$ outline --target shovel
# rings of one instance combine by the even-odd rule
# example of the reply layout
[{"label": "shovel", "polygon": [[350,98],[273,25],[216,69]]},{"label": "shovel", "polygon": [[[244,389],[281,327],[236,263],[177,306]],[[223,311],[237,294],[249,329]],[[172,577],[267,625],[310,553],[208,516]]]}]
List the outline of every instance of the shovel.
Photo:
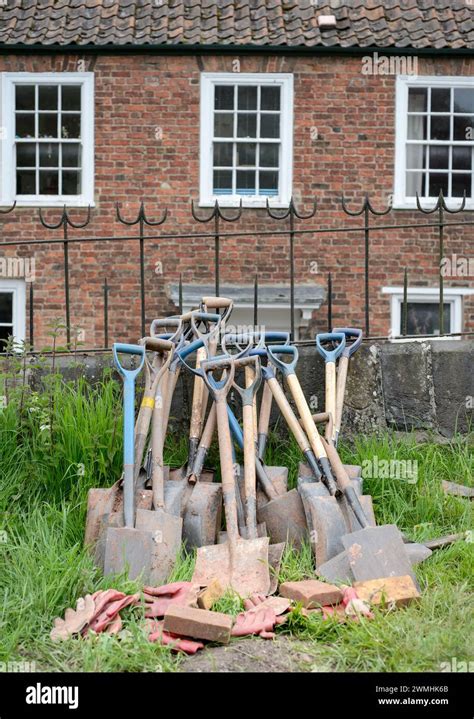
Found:
[{"label": "shovel", "polygon": [[[332,419],[333,435],[331,439],[333,442],[335,438],[336,414],[336,361],[345,348],[346,338],[345,333],[319,333],[316,337],[316,345],[319,352],[325,361],[325,412],[329,414]],[[332,342],[336,345],[333,350],[329,350],[322,345],[326,342]]]},{"label": "shovel", "polygon": [[[123,377],[124,389],[123,399],[124,409],[124,499],[123,507],[125,527],[109,527],[106,534],[104,570],[105,574],[115,574],[127,569],[129,578],[134,579],[143,573],[145,581],[153,562],[153,556],[157,545],[153,536],[152,532],[135,529],[134,482],[134,413],[135,379],[143,367],[145,359],[145,348],[140,345],[114,344],[113,349],[114,362],[119,372]],[[119,360],[118,353],[140,357],[140,365],[134,369],[126,369]]]},{"label": "shovel", "polygon": [[[227,532],[227,541],[222,544],[198,548],[193,582],[206,586],[216,579],[223,588],[230,587],[243,597],[256,593],[268,593],[270,586],[269,561],[269,540],[265,537],[253,539],[241,539],[239,532],[236,505],[236,490],[232,462],[232,447],[227,410],[227,395],[234,379],[235,365],[232,357],[217,361],[209,360],[202,363],[205,382],[216,403],[220,458]],[[224,377],[219,380],[215,379],[211,373],[217,369],[225,370]]]},{"label": "shovel", "polygon": [[[342,421],[342,416],[346,383],[350,358],[358,349],[361,345],[362,341],[362,330],[355,328],[335,328],[332,332],[345,334],[346,342],[339,361],[337,373],[336,406],[334,433],[334,445],[337,447]],[[354,340],[349,343],[350,339]]]},{"label": "shovel", "polygon": [[[261,369],[258,355],[235,362],[236,366],[244,364],[246,368],[251,362],[255,368],[251,375],[246,375],[246,387],[243,388],[234,381],[233,386],[238,392],[242,398],[244,457],[244,485],[246,530],[245,535],[246,539],[256,539],[260,536],[266,536],[266,525],[257,525],[256,469],[255,464],[254,421],[253,400],[261,382]],[[285,548],[285,542],[269,545],[269,562],[271,570],[271,581],[269,591],[270,595],[276,591],[283,552]],[[248,383],[249,377],[253,378],[250,384]]]}]

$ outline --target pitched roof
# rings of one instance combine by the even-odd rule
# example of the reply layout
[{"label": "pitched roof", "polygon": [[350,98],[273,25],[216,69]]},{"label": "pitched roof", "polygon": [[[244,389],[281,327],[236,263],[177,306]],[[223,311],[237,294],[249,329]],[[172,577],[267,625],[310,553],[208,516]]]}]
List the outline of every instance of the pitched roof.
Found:
[{"label": "pitched roof", "polygon": [[[269,46],[300,48],[362,48],[366,47],[463,50],[474,49],[474,0],[0,0],[0,45],[82,45],[103,47],[110,46],[138,46],[157,45],[182,47],[189,46],[252,46],[263,49]],[[318,15],[332,14],[336,16],[336,28],[323,30],[318,27]]]}]

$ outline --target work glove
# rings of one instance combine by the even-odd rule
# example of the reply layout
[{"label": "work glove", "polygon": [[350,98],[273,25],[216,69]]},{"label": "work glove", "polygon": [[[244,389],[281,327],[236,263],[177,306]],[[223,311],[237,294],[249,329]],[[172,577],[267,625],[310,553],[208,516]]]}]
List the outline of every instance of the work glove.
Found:
[{"label": "work glove", "polygon": [[245,611],[237,615],[235,623],[231,631],[231,636],[238,636],[257,635],[262,638],[269,639],[274,638],[275,635],[273,631],[276,625],[282,624],[286,621],[287,617],[282,615],[287,611],[290,605],[290,601],[283,598],[275,597],[267,597],[262,594],[257,594],[244,601]]},{"label": "work glove", "polygon": [[167,609],[171,604],[182,606],[197,606],[197,595],[200,589],[199,585],[184,581],[167,584],[159,587],[144,587],[145,609],[145,618],[156,618],[163,617]]},{"label": "work glove", "polygon": [[164,631],[164,621],[148,620],[147,628],[148,630],[148,640],[151,642],[157,642],[164,646],[170,646],[171,650],[176,652],[181,651],[187,654],[192,655],[196,653],[200,649],[204,648],[204,644],[201,642],[183,638],[180,636]]}]

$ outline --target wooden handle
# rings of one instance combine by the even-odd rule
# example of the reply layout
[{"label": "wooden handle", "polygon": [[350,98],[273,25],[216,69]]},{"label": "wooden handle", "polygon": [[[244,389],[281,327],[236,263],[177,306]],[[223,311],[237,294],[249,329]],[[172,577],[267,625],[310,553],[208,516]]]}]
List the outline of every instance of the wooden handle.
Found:
[{"label": "wooden handle", "polygon": [[244,452],[244,476],[245,498],[245,513],[247,530],[249,539],[254,539],[258,537],[257,529],[256,510],[256,476],[255,457],[254,420],[253,406],[249,404],[243,404],[243,430]]},{"label": "wooden handle", "polygon": [[157,389],[155,396],[155,406],[153,411],[152,426],[152,483],[153,505],[155,509],[164,508],[164,478],[163,455],[163,398],[159,383]]},{"label": "wooden handle", "polygon": [[262,394],[258,424],[258,434],[268,434],[271,413],[273,394],[268,382],[265,382]]},{"label": "wooden handle", "polygon": [[[252,427],[254,435],[254,441],[256,445],[258,438],[258,434],[257,436],[258,427],[257,400],[255,392],[253,399],[252,410],[253,416],[252,423]],[[255,378],[255,365],[245,365],[244,371],[245,373],[245,385],[247,388],[251,386]]]},{"label": "wooden handle", "polygon": [[348,487],[352,487],[352,484],[336,449],[332,443],[323,439],[328,458],[330,462],[333,471],[336,477],[337,484],[342,493]]},{"label": "wooden handle", "polygon": [[325,412],[331,415],[333,422],[333,433],[334,431],[334,426],[336,415],[336,366],[334,362],[326,362],[325,367]]},{"label": "wooden handle", "polygon": [[210,297],[202,297],[202,305],[207,309],[212,309],[225,308],[229,307],[233,305],[233,300],[228,298],[222,297],[215,297],[208,296]]},{"label": "wooden handle", "polygon": [[290,405],[285,395],[283,390],[280,386],[277,379],[274,377],[267,380],[270,389],[286,422],[303,453],[307,452],[310,447],[308,439]]},{"label": "wooden handle", "polygon": [[[203,380],[201,377],[195,376],[194,383],[190,427],[189,436],[192,438],[199,438],[202,430],[202,419],[204,395],[206,393],[206,404],[207,402],[207,389]],[[205,346],[198,349],[196,359],[196,369],[201,366],[202,361],[206,359],[207,353]]]},{"label": "wooden handle", "polygon": [[226,524],[228,540],[231,545],[240,539],[237,517],[237,506],[236,489],[234,479],[232,452],[232,444],[230,432],[226,401],[224,396],[223,400],[217,399],[216,404],[217,420],[219,440],[219,451],[222,483]]},{"label": "wooden handle", "polygon": [[336,411],[334,431],[337,435],[340,431],[342,420],[342,416],[344,401],[346,383],[349,363],[349,358],[342,356],[339,361],[337,376],[336,401]]},{"label": "wooden handle", "polygon": [[311,412],[308,406],[298,379],[294,373],[287,376],[287,382],[301,418],[303,426],[309,441],[311,448],[318,459],[325,458],[327,454],[317,429],[312,418]]}]

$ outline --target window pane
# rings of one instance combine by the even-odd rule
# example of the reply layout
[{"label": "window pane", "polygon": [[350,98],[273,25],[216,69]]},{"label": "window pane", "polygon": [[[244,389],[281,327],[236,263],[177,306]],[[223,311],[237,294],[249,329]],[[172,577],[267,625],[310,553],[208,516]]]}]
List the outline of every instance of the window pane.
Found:
[{"label": "window pane", "polygon": [[58,106],[58,86],[56,85],[49,86],[45,85],[39,85],[39,110],[57,110]]},{"label": "window pane", "polygon": [[18,143],[16,147],[17,147],[17,167],[36,167],[36,143]]},{"label": "window pane", "polygon": [[256,190],[256,175],[255,171],[237,171],[237,194],[249,195],[255,194]]},{"label": "window pane", "polygon": [[214,162],[214,166],[232,166],[233,162],[233,143],[214,143],[214,150],[213,154]]},{"label": "window pane", "polygon": [[57,114],[43,114],[38,116],[39,137],[44,138],[49,138],[47,137],[56,138],[58,135],[57,130],[58,116]]},{"label": "window pane", "polygon": [[262,195],[270,195],[274,196],[278,194],[278,171],[260,171],[260,188],[259,193]]},{"label": "window pane", "polygon": [[450,101],[451,91],[450,89],[432,88],[431,91],[431,112],[450,112]]},{"label": "window pane", "polygon": [[422,145],[407,145],[407,169],[421,169],[426,167],[426,147]]},{"label": "window pane", "polygon": [[29,115],[21,114],[16,114],[16,137],[22,138],[35,136],[35,117],[33,114]]},{"label": "window pane", "polygon": [[468,140],[472,140],[474,132],[474,116],[454,116],[454,140],[459,140],[463,141]]},{"label": "window pane", "polygon": [[78,138],[80,137],[80,122],[81,118],[80,114],[75,114],[67,115],[62,114],[61,119],[61,136],[63,139]]},{"label": "window pane", "polygon": [[454,90],[454,112],[467,113],[474,113],[474,89],[468,89],[470,88],[463,89],[459,88]]},{"label": "window pane", "polygon": [[261,110],[280,110],[280,87],[262,86],[261,89]]},{"label": "window pane", "polygon": [[453,153],[453,157],[452,161],[453,169],[462,169],[471,170],[472,162],[472,149],[469,147],[453,147],[452,151]]},{"label": "window pane", "polygon": [[81,110],[81,86],[70,86],[64,85],[61,90],[62,94],[62,110],[66,110],[70,111],[75,110]]},{"label": "window pane", "polygon": [[256,121],[257,117],[256,114],[247,114],[238,114],[237,137],[243,137],[256,138]]},{"label": "window pane", "polygon": [[[439,334],[439,304],[432,302],[407,302],[407,331],[409,335],[416,335]],[[443,309],[444,319],[444,331],[448,333],[451,331],[450,314],[450,310],[449,303],[444,303]],[[401,319],[401,324],[403,324],[403,306],[402,304]],[[400,328],[400,335],[403,330],[402,326]]]},{"label": "window pane", "polygon": [[214,121],[214,137],[233,137],[233,127],[234,115],[230,113],[228,114],[215,114]]},{"label": "window pane", "polygon": [[449,147],[435,146],[430,146],[429,151],[429,158],[430,168],[435,169],[449,169]]},{"label": "window pane", "polygon": [[39,176],[39,194],[54,195],[59,194],[59,188],[58,179],[59,175],[58,171],[40,171]]},{"label": "window pane", "polygon": [[215,86],[215,109],[219,110],[230,110],[234,109],[234,86]]},{"label": "window pane", "polygon": [[429,178],[429,197],[437,197],[441,189],[445,198],[448,194],[448,174],[440,173],[430,173]]},{"label": "window pane", "polygon": [[406,192],[407,196],[411,197],[415,197],[418,192],[419,196],[426,196],[426,173],[418,172],[408,172],[406,175]]},{"label": "window pane", "polygon": [[410,88],[408,98],[408,111],[413,112],[427,112],[427,88]]},{"label": "window pane", "polygon": [[257,147],[255,143],[237,143],[237,166],[256,166],[256,147]]},{"label": "window pane", "polygon": [[36,183],[35,179],[36,175],[35,171],[26,171],[22,170],[17,172],[17,194],[22,195],[36,195]]},{"label": "window pane", "polygon": [[215,170],[213,174],[214,179],[213,184],[214,189],[213,190],[214,194],[232,194],[232,171],[224,170]]},{"label": "window pane", "polygon": [[62,178],[62,195],[76,195],[80,194],[81,190],[80,185],[80,172],[74,171],[63,171]]},{"label": "window pane", "polygon": [[13,292],[0,292],[0,322],[5,323],[13,323]]},{"label": "window pane", "polygon": [[13,327],[11,326],[0,326],[0,352],[5,352],[5,347],[9,336],[12,335],[13,331]]},{"label": "window pane", "polygon": [[462,197],[465,192],[467,197],[471,196],[472,174],[452,174],[452,197]]},{"label": "window pane", "polygon": [[257,86],[238,86],[238,110],[257,110]]},{"label": "window pane", "polygon": [[35,110],[35,87],[32,85],[16,85],[15,89],[16,105],[16,110]]},{"label": "window pane", "polygon": [[431,116],[431,139],[444,140],[448,140],[450,137],[450,117],[440,116]]},{"label": "window pane", "polygon": [[427,140],[427,121],[426,116],[408,116],[408,128],[407,135],[408,139],[415,140]]},{"label": "window pane", "polygon": [[56,143],[40,143],[39,150],[40,166],[45,167],[57,167],[59,163],[59,145]]},{"label": "window pane", "polygon": [[61,145],[62,149],[62,163],[63,167],[80,167],[80,144],[65,143]]},{"label": "window pane", "polygon": [[275,138],[279,137],[280,129],[280,115],[261,114],[261,123],[260,136],[263,138]]},{"label": "window pane", "polygon": [[278,167],[279,163],[279,144],[260,144],[260,157],[259,162],[260,166],[265,167]]}]

